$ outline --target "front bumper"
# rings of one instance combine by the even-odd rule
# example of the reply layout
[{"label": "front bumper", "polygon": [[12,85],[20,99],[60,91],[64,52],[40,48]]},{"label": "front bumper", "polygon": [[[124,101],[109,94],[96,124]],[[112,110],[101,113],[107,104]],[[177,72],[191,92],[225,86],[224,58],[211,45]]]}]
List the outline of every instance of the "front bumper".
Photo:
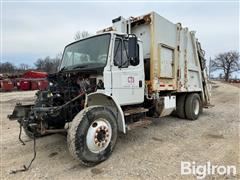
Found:
[{"label": "front bumper", "polygon": [[16,120],[23,119],[29,116],[29,114],[31,110],[34,105],[32,104],[27,105],[23,105],[20,103],[16,104],[16,105],[12,113],[13,114],[8,115],[9,120]]}]

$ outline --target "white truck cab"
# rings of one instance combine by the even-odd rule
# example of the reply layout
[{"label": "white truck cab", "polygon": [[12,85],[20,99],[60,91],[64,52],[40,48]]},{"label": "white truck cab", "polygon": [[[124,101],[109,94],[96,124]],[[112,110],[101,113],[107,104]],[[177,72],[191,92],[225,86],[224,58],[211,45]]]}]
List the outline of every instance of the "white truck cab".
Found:
[{"label": "white truck cab", "polygon": [[112,43],[109,50],[108,62],[104,70],[103,76],[104,80],[105,87],[105,91],[107,95],[112,96],[118,101],[119,105],[129,105],[143,103],[144,101],[144,90],[145,86],[144,67],[142,48],[142,43],[139,39],[137,42],[136,53],[136,62],[129,61],[128,57],[129,55],[129,36],[127,35],[119,34],[115,33],[111,33],[112,35]]},{"label": "white truck cab", "polygon": [[174,114],[179,118],[191,120],[196,120],[202,112],[202,108],[210,106],[210,93],[206,74],[204,53],[194,31],[190,31],[179,23],[174,24],[154,12],[140,16],[125,19],[121,16],[113,20],[113,25],[98,32],[97,35],[74,42],[65,47],[59,72],[49,75],[49,87],[37,93],[36,104],[28,105],[17,104],[10,119],[17,119],[29,137],[36,138],[48,133],[67,132],[69,150],[73,157],[89,167],[106,160],[110,155],[117,141],[118,133],[125,133],[132,129],[150,124],[152,119]]}]

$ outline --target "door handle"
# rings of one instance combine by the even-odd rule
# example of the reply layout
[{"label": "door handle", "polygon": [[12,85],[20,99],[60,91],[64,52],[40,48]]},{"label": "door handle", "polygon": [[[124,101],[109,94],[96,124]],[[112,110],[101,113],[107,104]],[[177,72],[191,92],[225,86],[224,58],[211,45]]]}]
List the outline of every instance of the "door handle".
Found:
[{"label": "door handle", "polygon": [[139,80],[139,87],[142,87],[142,80]]}]

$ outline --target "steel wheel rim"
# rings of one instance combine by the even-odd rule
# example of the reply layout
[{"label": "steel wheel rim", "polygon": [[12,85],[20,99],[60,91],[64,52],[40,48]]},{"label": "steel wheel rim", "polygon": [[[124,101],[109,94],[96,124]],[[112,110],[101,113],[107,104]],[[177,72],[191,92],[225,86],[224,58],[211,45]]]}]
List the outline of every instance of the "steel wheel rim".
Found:
[{"label": "steel wheel rim", "polygon": [[100,119],[96,119],[89,127],[86,138],[86,143],[89,150],[94,153],[98,153],[106,149],[108,146],[111,140],[112,134],[112,129],[110,124],[107,120],[103,118],[98,118]]},{"label": "steel wheel rim", "polygon": [[194,102],[193,106],[194,108],[194,114],[197,115],[198,115],[200,108],[200,104],[198,100],[196,99]]}]

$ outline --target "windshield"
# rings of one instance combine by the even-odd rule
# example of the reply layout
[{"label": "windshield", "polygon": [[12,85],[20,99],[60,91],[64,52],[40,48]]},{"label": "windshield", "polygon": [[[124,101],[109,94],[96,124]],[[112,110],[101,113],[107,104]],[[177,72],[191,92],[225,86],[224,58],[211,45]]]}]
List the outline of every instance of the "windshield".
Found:
[{"label": "windshield", "polygon": [[104,67],[106,63],[107,59],[108,52],[110,40],[110,34],[106,34],[102,35],[96,36],[90,38],[84,39],[69,45],[65,48],[61,65],[61,69],[71,67],[84,67],[93,65],[99,67]]}]

